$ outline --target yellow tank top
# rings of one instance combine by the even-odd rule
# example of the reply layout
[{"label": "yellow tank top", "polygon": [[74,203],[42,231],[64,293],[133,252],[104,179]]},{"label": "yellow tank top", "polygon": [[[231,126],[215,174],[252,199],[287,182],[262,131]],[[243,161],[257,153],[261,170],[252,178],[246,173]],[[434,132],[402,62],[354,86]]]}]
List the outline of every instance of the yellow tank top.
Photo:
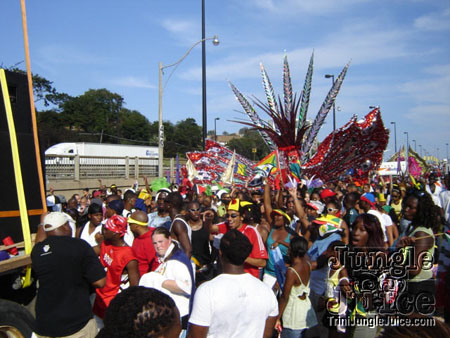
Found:
[{"label": "yellow tank top", "polygon": [[413,282],[420,282],[425,280],[432,279],[433,275],[432,269],[433,263],[434,248],[435,244],[433,231],[431,229],[420,226],[415,229],[415,230],[408,236],[413,237],[415,233],[419,232],[423,232],[428,234],[429,235],[433,236],[433,243],[431,247],[427,250],[426,257],[427,262],[431,262],[432,263],[427,263],[425,264],[430,266],[422,266],[422,268],[420,272],[408,281]]}]

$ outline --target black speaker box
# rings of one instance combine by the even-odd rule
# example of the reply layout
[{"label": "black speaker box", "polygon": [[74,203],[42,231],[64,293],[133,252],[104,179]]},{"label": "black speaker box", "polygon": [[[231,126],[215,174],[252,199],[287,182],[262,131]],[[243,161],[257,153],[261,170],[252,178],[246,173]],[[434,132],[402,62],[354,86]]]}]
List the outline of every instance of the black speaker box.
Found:
[{"label": "black speaker box", "polygon": [[[17,138],[21,170],[27,208],[29,216],[29,224],[32,232],[36,232],[37,226],[39,222],[43,207],[43,203],[41,197],[32,124],[31,113],[27,79],[26,75],[9,71],[5,71]],[[11,236],[15,243],[23,240],[21,222],[19,215],[19,207],[10,138],[3,96],[3,92],[1,92],[0,99],[0,164],[1,168],[0,183],[1,194],[0,213],[0,241],[7,236]]]}]

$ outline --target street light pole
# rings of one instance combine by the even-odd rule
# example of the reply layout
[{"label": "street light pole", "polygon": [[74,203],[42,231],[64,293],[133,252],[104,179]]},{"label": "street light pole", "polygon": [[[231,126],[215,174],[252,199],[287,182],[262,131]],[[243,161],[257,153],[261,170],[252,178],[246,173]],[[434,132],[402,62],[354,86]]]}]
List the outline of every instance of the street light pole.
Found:
[{"label": "street light pole", "polygon": [[[337,130],[336,129],[336,121],[335,106],[335,102],[333,102],[333,131]],[[334,85],[335,79],[333,74],[327,74],[323,77],[327,78],[331,78],[332,80],[332,85]]]},{"label": "street light pole", "polygon": [[419,152],[421,153],[419,153],[422,158],[422,145],[419,144]]},{"label": "street light pole", "polygon": [[395,153],[397,153],[397,141],[396,126],[396,122],[391,122],[392,125],[394,125],[394,145]]},{"label": "street light pole", "polygon": [[214,120],[214,133],[216,143],[217,141],[217,131],[216,124],[217,120],[220,120],[219,116],[218,118],[217,116]]},{"label": "street light pole", "polygon": [[447,163],[449,161],[448,154],[448,149],[449,143],[446,143],[446,153]]},{"label": "street light pole", "polygon": [[203,150],[206,150],[207,124],[206,90],[206,55],[205,32],[205,0],[202,0],[202,125],[203,131],[202,135],[203,145]]},{"label": "street light pole", "polygon": [[413,143],[414,141],[414,151],[416,151],[416,140],[412,140]]},{"label": "street light pole", "polygon": [[162,107],[163,89],[162,78],[164,69],[172,67],[177,65],[183,61],[198,44],[203,43],[208,40],[212,40],[213,45],[216,46],[220,43],[217,35],[209,38],[203,38],[192,45],[184,55],[176,62],[166,66],[163,66],[161,62],[159,62],[159,86],[158,109],[159,126],[158,133],[158,146],[159,150],[158,163],[158,177],[163,177],[163,161],[164,133],[163,118]]},{"label": "street light pole", "polygon": [[162,104],[163,88],[162,84],[163,66],[161,62],[159,62],[159,85],[158,108],[158,117],[159,121],[158,128],[158,176],[159,178],[163,177],[163,163],[164,155],[163,157],[164,145],[164,130],[162,112]]}]

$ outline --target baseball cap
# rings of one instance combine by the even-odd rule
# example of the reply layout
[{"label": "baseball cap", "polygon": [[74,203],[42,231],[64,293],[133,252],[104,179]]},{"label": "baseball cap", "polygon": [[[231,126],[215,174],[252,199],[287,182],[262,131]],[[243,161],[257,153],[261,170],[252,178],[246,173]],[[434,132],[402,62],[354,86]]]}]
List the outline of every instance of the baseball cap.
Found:
[{"label": "baseball cap", "polygon": [[307,207],[308,206],[317,211],[318,214],[322,214],[323,211],[325,206],[322,202],[313,200],[308,203],[307,202]]},{"label": "baseball cap", "polygon": [[291,217],[286,213],[279,209],[273,209],[271,213],[272,214],[274,214],[275,213],[280,215],[286,218],[289,222],[290,224],[291,220]]},{"label": "baseball cap", "polygon": [[124,203],[121,199],[117,199],[117,200],[110,201],[107,205],[108,208],[115,210],[117,214],[122,214],[124,207]]},{"label": "baseball cap", "polygon": [[122,237],[127,231],[127,219],[124,217],[118,215],[114,215],[108,219],[105,224],[105,228],[115,233],[119,233]]},{"label": "baseball cap", "polygon": [[363,200],[367,202],[372,206],[370,207],[374,207],[376,202],[375,199],[374,195],[371,193],[366,193],[361,196],[360,200]]},{"label": "baseball cap", "polygon": [[321,199],[324,199],[328,197],[332,197],[336,195],[336,193],[329,189],[324,189],[320,194]]},{"label": "baseball cap", "polygon": [[229,210],[239,211],[240,209],[240,200],[238,199],[234,199],[229,203],[228,207],[228,211]]},{"label": "baseball cap", "polygon": [[62,212],[51,212],[44,217],[43,223],[43,227],[46,232],[52,231],[58,228],[63,225],[69,221],[69,216]]}]

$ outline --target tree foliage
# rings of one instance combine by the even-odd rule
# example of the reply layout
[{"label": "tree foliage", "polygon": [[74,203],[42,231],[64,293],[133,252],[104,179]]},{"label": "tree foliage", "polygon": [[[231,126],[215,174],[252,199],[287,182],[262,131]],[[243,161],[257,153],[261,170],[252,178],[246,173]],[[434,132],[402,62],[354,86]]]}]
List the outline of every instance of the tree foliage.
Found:
[{"label": "tree foliage", "polygon": [[[255,130],[247,128],[241,128],[238,133],[243,136],[239,138],[234,138],[228,142],[227,147],[236,151],[237,153],[250,159],[261,159],[269,153],[269,150],[259,133]],[[256,149],[256,154],[251,150]]]}]

